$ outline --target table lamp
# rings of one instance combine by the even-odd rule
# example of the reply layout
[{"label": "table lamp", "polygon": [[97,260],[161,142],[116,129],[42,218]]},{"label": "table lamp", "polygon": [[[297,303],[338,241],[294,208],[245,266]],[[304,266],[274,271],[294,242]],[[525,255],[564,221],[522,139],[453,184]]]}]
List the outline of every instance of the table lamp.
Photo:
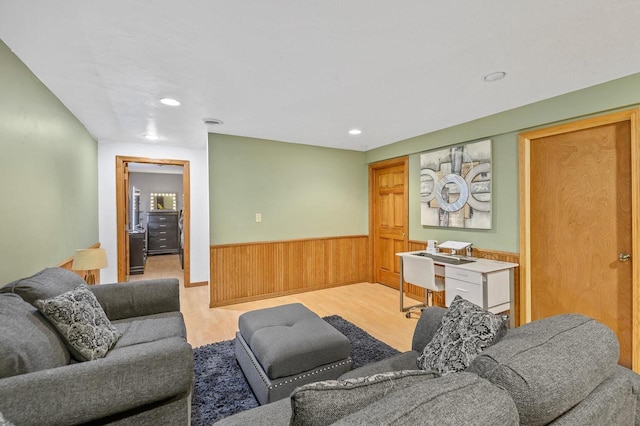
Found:
[{"label": "table lamp", "polygon": [[96,285],[96,277],[93,271],[107,267],[107,260],[106,251],[102,248],[93,248],[91,249],[78,249],[76,252],[71,269],[75,271],[85,271],[84,279],[87,284],[92,285]]}]

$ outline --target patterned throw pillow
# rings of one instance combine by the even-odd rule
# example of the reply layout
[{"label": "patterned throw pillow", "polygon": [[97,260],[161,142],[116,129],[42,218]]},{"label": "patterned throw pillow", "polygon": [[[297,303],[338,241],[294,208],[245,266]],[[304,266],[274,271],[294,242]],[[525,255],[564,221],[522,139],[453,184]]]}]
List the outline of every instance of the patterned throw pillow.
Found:
[{"label": "patterned throw pillow", "polygon": [[478,306],[460,297],[456,296],[441,321],[440,325],[431,341],[426,345],[422,353],[417,360],[418,366],[424,370],[434,371],[444,375],[465,370],[479,353],[499,340],[506,332],[506,324],[502,317],[483,310]]},{"label": "patterned throw pillow", "polygon": [[38,300],[34,303],[39,310],[56,328],[66,341],[70,351],[78,361],[93,360],[104,357],[122,335],[111,323],[92,292],[87,286],[83,284],[70,291],[49,299]]},{"label": "patterned throw pillow", "polygon": [[371,376],[354,378],[342,380],[330,380],[311,383],[296,388],[291,395],[292,416],[289,425],[311,425],[318,426],[331,424],[348,415],[356,412],[377,401],[389,393],[399,391],[426,380],[439,377],[436,373],[418,370],[404,370],[392,372],[375,374]]}]

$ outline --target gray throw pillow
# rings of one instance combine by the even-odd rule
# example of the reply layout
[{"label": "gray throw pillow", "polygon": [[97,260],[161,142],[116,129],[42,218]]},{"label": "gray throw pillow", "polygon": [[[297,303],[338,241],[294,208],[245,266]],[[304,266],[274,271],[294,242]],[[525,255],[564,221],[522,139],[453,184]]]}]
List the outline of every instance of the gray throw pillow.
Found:
[{"label": "gray throw pillow", "polygon": [[104,357],[122,335],[111,323],[92,292],[84,283],[73,290],[49,299],[37,300],[34,304],[47,319],[54,325],[65,340],[73,356],[80,361],[93,360]]},{"label": "gray throw pillow", "polygon": [[50,298],[74,289],[80,285],[85,283],[81,277],[72,271],[57,267],[53,268],[47,268],[29,277],[20,279],[10,283],[0,289],[0,293],[15,293],[22,297],[24,300],[33,305],[36,300]]},{"label": "gray throw pillow", "polygon": [[296,425],[316,426],[332,424],[343,417],[360,410],[390,393],[401,390],[425,380],[438,377],[435,373],[418,370],[405,370],[393,372],[376,374],[371,376],[340,380],[332,380],[317,382],[301,386],[295,389],[291,395],[292,415],[290,425]]},{"label": "gray throw pillow", "polygon": [[70,355],[64,343],[54,328],[39,311],[16,294],[0,294],[0,378],[9,377],[69,365]]},{"label": "gray throw pillow", "polygon": [[431,341],[425,347],[422,353],[417,360],[418,366],[424,370],[434,371],[444,375],[465,370],[479,353],[499,340],[506,332],[506,324],[502,317],[483,310],[478,306],[456,295],[448,310],[442,318],[440,325]]}]

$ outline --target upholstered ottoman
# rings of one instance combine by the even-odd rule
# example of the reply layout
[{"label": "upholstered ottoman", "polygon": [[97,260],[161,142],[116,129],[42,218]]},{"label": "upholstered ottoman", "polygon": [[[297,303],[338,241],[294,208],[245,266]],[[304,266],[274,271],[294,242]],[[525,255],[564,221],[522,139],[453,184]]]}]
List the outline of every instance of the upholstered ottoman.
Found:
[{"label": "upholstered ottoman", "polygon": [[352,368],[352,361],[350,357],[350,343],[347,338],[317,315],[301,304],[297,303],[243,313],[239,318],[239,330],[236,334],[235,353],[238,362],[260,404],[264,404],[288,397],[295,387],[317,381],[334,379]]}]

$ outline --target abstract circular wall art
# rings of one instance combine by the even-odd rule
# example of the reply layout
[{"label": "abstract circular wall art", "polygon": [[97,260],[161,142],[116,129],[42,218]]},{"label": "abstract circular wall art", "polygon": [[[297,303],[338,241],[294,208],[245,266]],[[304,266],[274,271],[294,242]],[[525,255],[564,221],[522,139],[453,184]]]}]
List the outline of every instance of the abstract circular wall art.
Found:
[{"label": "abstract circular wall art", "polygon": [[491,139],[482,141],[453,146],[444,149],[423,153],[420,157],[420,167],[421,225],[428,226],[462,228],[491,229],[492,222],[491,171]]}]

